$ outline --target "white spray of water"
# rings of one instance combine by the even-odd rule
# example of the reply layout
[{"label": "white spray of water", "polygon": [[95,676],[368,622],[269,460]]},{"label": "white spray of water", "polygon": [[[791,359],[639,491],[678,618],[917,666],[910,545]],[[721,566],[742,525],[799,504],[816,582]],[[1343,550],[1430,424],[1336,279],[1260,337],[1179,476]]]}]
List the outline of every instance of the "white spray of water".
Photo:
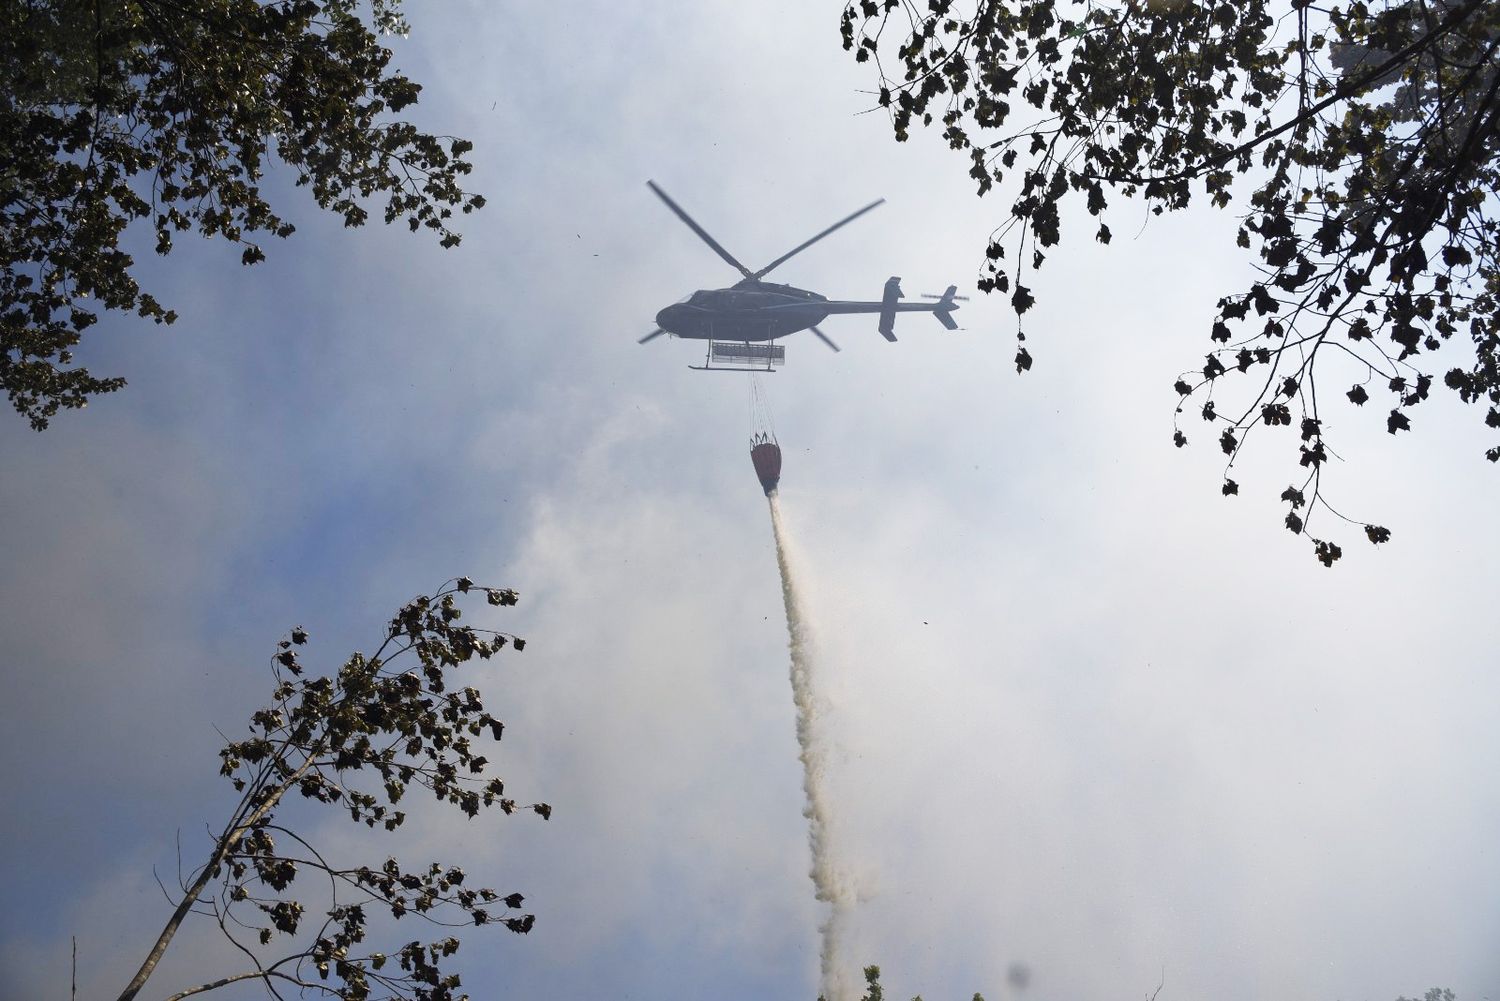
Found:
[{"label": "white spray of water", "polygon": [[793,548],[780,509],[776,490],[767,494],[776,542],[789,637],[790,677],[797,714],[796,731],[804,772],[805,816],[809,823],[809,841],[812,857],[811,875],[817,900],[830,904],[830,910],[820,929],[820,995],[830,1001],[851,1001],[859,995],[849,978],[849,966],[841,954],[844,934],[857,894],[835,864],[830,840],[828,798],[825,783],[827,749],[819,726],[822,704],[815,687],[814,653],[809,624],[795,584]]}]

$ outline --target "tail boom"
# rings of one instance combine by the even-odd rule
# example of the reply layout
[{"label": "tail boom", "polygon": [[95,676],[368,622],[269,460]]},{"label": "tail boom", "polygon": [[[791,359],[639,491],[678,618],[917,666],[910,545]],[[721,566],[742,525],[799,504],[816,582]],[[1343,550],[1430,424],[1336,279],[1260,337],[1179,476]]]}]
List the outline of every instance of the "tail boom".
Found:
[{"label": "tail boom", "polygon": [[882,298],[880,302],[831,300],[816,303],[824,315],[867,313],[878,313],[877,329],[884,338],[893,343],[897,339],[894,330],[895,317],[897,313],[914,312],[931,312],[945,328],[952,330],[959,329],[951,314],[959,308],[955,300],[964,298],[956,295],[957,286],[949,286],[945,293],[933,302],[904,302],[899,277],[893,276],[886,282]]}]

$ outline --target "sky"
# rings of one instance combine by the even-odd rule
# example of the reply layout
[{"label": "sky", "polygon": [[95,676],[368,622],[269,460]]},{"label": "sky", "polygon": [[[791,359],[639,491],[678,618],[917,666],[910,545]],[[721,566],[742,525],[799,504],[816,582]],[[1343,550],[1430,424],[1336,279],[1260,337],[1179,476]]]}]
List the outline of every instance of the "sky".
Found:
[{"label": "sky", "polygon": [[[976,198],[963,160],[930,134],[898,146],[872,103],[870,74],[839,49],[838,5],[692,3],[536,5],[511,12],[473,0],[411,10],[412,35],[395,43],[400,67],[425,85],[416,120],[475,142],[473,186],[489,199],[453,251],[399,229],[346,230],[281,177],[272,182],[299,231],[249,270],[228,246],[185,240],[169,259],[140,255],[149,287],[182,318],[170,329],[110,317],[87,335],[84,362],[131,384],[41,434],[0,419],[3,653],[0,998],[66,998],[75,937],[80,997],[111,997],[127,982],[170,910],[155,882],[200,857],[232,801],[215,752],[270,695],[273,644],[295,624],[313,636],[305,661],[332,669],[352,650],[370,650],[399,604],[457,574],[520,591],[520,606],[481,614],[530,643],[475,675],[507,727],[498,766],[518,799],[551,802],[553,818],[417,815],[401,838],[365,840],[340,816],[304,815],[306,829],[345,851],[458,861],[489,885],[525,893],[535,930],[467,934],[457,967],[473,997],[813,999],[818,945],[777,566],[766,505],[748,460],[749,390],[744,375],[689,372],[701,349],[667,337],[637,346],[661,306],[735,276],[649,193],[652,178],[752,268],[878,196],[888,203],[780,269],[777,278],[839,298],[875,298],[891,274],[911,293],[972,286],[1006,193]],[[1500,678],[1494,646],[1495,488],[1481,416],[1439,393],[1392,439],[1378,413],[1334,409],[1332,500],[1394,533],[1378,551],[1353,528],[1325,526],[1346,555],[1328,571],[1279,523],[1296,447],[1268,435],[1237,467],[1240,497],[1221,497],[1222,458],[1205,428],[1172,447],[1173,379],[1200,364],[1215,299],[1246,279],[1230,215],[1204,209],[1157,221],[1126,203],[1104,249],[1079,225],[1032,283],[1031,372],[1014,372],[1014,315],[977,294],[950,333],[925,316],[903,316],[889,345],[866,316],[830,319],[837,355],[804,334],[787,339],[787,367],[765,381],[784,457],[781,497],[816,635],[834,849],[859,888],[847,961],[881,965],[889,997],[1127,999],[1386,1001],[1445,985],[1463,1001],[1500,998],[1500,783]],[[158,997],[236,969],[204,923],[186,926],[146,991]],[[1006,981],[1013,963],[1031,971],[1024,990]]]}]

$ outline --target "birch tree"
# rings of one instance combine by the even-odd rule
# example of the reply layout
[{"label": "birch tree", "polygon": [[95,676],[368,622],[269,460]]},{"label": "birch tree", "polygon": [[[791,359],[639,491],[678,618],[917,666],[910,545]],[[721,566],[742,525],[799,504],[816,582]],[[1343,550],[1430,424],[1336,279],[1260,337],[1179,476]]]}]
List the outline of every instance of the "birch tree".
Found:
[{"label": "birch tree", "polygon": [[[351,1000],[458,1001],[461,979],[444,964],[462,945],[456,929],[495,924],[524,935],[535,923],[520,892],[473,885],[461,866],[435,861],[412,866],[393,858],[337,859],[320,848],[314,826],[289,817],[289,799],[321,804],[371,833],[394,832],[406,821],[407,796],[426,791],[441,805],[473,819],[493,807],[507,815],[526,810],[550,819],[551,807],[543,802],[517,806],[483,752],[502,736],[503,723],[488,711],[477,687],[460,684],[459,672],[472,662],[523,650],[526,641],[511,634],[459,624],[463,596],[482,594],[490,606],[513,607],[518,597],[510,589],[482,588],[460,577],[430,596],[419,596],[399,610],[373,654],[353,653],[332,676],[306,673],[301,657],[309,635],[299,627],[280,642],[271,664],[275,679],[271,702],[251,715],[248,735],[223,747],[220,770],[239,797],[201,865],[181,875],[181,891],[170,916],[118,1001],[135,999],[188,919],[213,921],[244,961],[243,968],[169,995],[175,1001],[241,982],[257,982],[275,999],[287,993]],[[429,929],[429,936],[377,947],[367,939],[390,924],[414,921]]]}]

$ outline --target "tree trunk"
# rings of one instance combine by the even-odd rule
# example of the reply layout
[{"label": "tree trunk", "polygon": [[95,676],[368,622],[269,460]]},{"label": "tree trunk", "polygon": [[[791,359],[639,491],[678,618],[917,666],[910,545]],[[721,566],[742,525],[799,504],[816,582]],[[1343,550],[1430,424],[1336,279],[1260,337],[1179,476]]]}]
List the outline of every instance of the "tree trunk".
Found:
[{"label": "tree trunk", "polygon": [[185,893],[138,971],[116,1001],[133,1001],[153,971],[185,917],[197,901],[200,893],[218,870],[231,844],[273,808],[288,789],[311,767],[316,753],[310,752],[300,768],[281,783],[271,796],[239,823],[233,825],[218,841],[210,858],[193,884]]}]

